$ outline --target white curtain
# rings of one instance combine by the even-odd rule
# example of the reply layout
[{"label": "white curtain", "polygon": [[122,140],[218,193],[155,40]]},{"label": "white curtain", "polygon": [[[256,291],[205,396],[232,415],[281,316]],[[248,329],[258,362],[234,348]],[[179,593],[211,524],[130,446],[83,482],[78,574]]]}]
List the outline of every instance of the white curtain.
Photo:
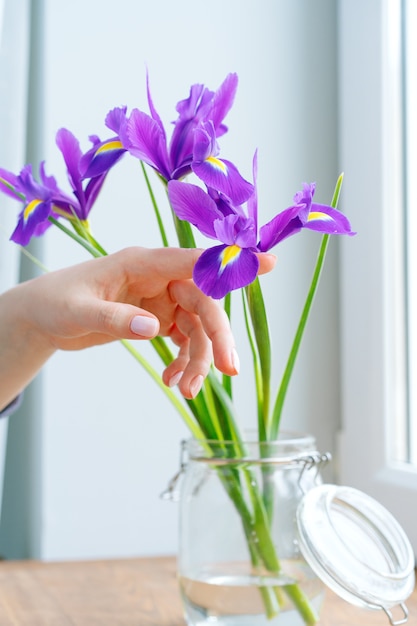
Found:
[{"label": "white curtain", "polygon": [[[26,125],[27,93],[29,0],[0,0],[0,167],[17,172],[23,163],[26,141]],[[15,226],[18,207],[14,201],[2,195],[0,199],[0,293],[14,285],[18,281],[19,269],[19,248],[8,240]],[[0,507],[3,487],[4,462],[6,445],[8,420],[0,419]]]}]

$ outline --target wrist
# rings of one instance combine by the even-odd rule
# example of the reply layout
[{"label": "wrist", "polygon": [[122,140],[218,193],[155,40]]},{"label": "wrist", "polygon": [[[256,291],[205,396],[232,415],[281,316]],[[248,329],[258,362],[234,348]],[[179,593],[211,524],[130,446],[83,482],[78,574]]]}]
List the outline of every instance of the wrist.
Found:
[{"label": "wrist", "polygon": [[4,406],[20,393],[35,376],[47,359],[54,353],[55,349],[49,339],[33,321],[32,310],[37,307],[26,288],[24,283],[0,295],[0,405]]}]

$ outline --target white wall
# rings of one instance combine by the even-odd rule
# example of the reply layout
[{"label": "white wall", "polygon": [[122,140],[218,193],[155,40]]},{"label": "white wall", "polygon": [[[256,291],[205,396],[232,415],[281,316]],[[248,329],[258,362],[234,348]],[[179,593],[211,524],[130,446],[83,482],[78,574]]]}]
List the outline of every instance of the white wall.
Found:
[{"label": "white wall", "polygon": [[[330,201],[337,175],[336,23],[336,4],[331,0],[266,0],[262,2],[213,0],[209,5],[183,0],[177,2],[120,0],[116,4],[99,0],[73,0],[70,4],[45,0],[44,145],[48,171],[65,180],[53,136],[61,125],[71,129],[86,146],[89,133],[106,134],[102,121],[110,107],[123,104],[147,109],[144,68],[148,65],[154,103],[166,123],[175,118],[175,103],[187,95],[191,83],[202,82],[214,90],[230,70],[238,72],[240,81],[236,104],[227,120],[231,131],[222,141],[222,154],[235,161],[246,176],[250,176],[253,151],[259,148],[260,222],[265,222],[288,205],[303,181],[318,181],[317,200]],[[30,477],[35,495],[28,534],[39,533],[34,542],[16,541],[16,554],[52,559],[169,553],[175,552],[177,508],[157,498],[178,467],[179,441],[187,432],[160,392],[119,344],[72,354],[56,354],[46,368],[41,383],[42,403],[38,457]],[[337,273],[336,242],[332,242],[331,254],[287,403],[284,426],[315,432],[322,448],[332,448],[339,411]],[[95,235],[109,251],[131,244],[160,246],[137,161],[126,159],[111,175],[91,218]],[[278,249],[279,262],[274,274],[263,279],[270,309],[278,378],[305,296],[320,238],[306,233]],[[52,269],[87,257],[60,233],[50,230],[44,240],[45,264]],[[237,399],[244,423],[255,425],[255,407],[251,393],[250,365],[240,324],[236,330],[243,365]]]}]

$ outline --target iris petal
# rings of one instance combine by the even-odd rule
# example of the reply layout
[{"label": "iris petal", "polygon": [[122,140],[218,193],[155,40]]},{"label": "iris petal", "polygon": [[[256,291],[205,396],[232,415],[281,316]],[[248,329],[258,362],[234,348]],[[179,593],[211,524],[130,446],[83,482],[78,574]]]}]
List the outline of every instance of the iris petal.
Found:
[{"label": "iris petal", "polygon": [[219,150],[216,139],[216,133],[214,125],[212,121],[201,123],[194,133],[193,158],[191,166],[193,171],[207,186],[216,190],[228,196],[235,204],[240,205],[250,197],[253,192],[253,185],[243,178],[234,164],[229,161],[217,158]]},{"label": "iris petal", "polygon": [[79,165],[82,157],[82,153],[78,141],[75,137],[69,130],[63,128],[58,131],[56,138],[56,142],[64,158],[71,184],[81,204],[83,195]]},{"label": "iris petal", "polygon": [[35,199],[30,202],[30,203],[26,205],[23,211],[23,218],[24,222],[27,222],[36,211],[37,207],[43,202],[39,199]]},{"label": "iris petal", "polygon": [[125,152],[125,149],[122,144],[121,141],[116,138],[102,142],[95,146],[81,158],[80,167],[83,179],[93,178],[107,172],[114,165],[118,162]]},{"label": "iris petal", "polygon": [[218,240],[229,245],[235,244],[242,248],[256,247],[256,240],[257,234],[255,229],[253,220],[249,218],[235,214],[225,216],[221,219],[217,219],[214,223],[214,227]]},{"label": "iris petal", "polygon": [[234,164],[229,161],[216,159],[212,157],[198,163],[192,162],[192,169],[197,176],[209,187],[211,187],[223,193],[231,199],[235,203],[239,205],[246,201],[250,197],[253,192],[253,185],[243,178]]},{"label": "iris petal", "polygon": [[213,122],[218,137],[226,132],[226,127],[221,125],[222,121],[226,116],[233,104],[238,84],[238,77],[236,73],[231,73],[226,78],[215,93],[213,98],[212,105],[209,117]]},{"label": "iris petal", "polygon": [[300,231],[303,225],[298,216],[300,209],[298,206],[293,206],[276,215],[272,220],[260,228],[260,238],[258,248],[261,252],[265,252],[271,249],[281,241],[290,236]]},{"label": "iris petal", "polygon": [[259,260],[252,250],[239,248],[236,246],[231,246],[219,245],[204,251],[198,260],[194,268],[193,278],[198,287],[206,294],[216,299],[221,299],[228,293],[233,290],[243,287],[251,283],[256,277],[259,267]]},{"label": "iris petal", "polygon": [[89,180],[84,192],[85,200],[85,215],[82,219],[87,220],[89,214],[105,181],[107,175],[107,171],[105,173],[99,176],[94,177]]},{"label": "iris petal", "polygon": [[354,235],[349,221],[343,213],[326,205],[312,204],[310,212],[307,221],[304,225],[305,228],[329,234],[343,234]]},{"label": "iris petal", "polygon": [[118,135],[119,135],[121,127],[125,126],[126,120],[126,115],[127,107],[116,107],[109,111],[105,119],[105,123],[108,128],[112,130]]},{"label": "iris petal", "polygon": [[159,127],[161,133],[163,138],[163,143],[166,144],[166,139],[165,130],[161,119],[157,111],[154,106],[150,90],[150,86],[149,75],[147,71],[147,81],[146,79],[147,87],[147,93],[148,103],[151,115],[151,116],[155,121]]},{"label": "iris petal", "polygon": [[222,213],[218,210],[215,201],[198,186],[173,180],[168,183],[168,193],[171,205],[175,213],[179,219],[188,221],[199,229],[201,233],[211,238],[217,238],[214,226],[215,220],[223,217]]},{"label": "iris petal", "polygon": [[210,120],[214,127],[216,137],[220,137],[227,132],[227,128],[222,122],[232,106],[237,88],[238,78],[236,74],[229,74],[215,93],[200,84],[196,84],[191,87],[188,99],[178,102],[176,109],[179,114],[179,118],[176,122],[170,145],[170,156],[175,171],[179,170],[182,176],[182,170],[188,168],[193,153],[194,131],[199,122]]},{"label": "iris petal", "polygon": [[170,144],[170,158],[175,170],[184,167],[185,164],[189,165],[192,156],[194,137],[194,130],[213,95],[211,92],[202,85],[197,84],[190,87],[190,97],[177,103],[176,109],[180,116],[176,121]]},{"label": "iris petal", "polygon": [[[44,202],[38,199],[37,200],[33,200],[26,205],[20,215],[18,223],[10,238],[13,241],[25,247],[29,242],[33,234],[38,234],[36,231],[39,224],[46,222],[51,210],[51,206],[50,202]],[[45,227],[41,230],[44,231]]]},{"label": "iris petal", "polygon": [[0,168],[0,190],[7,195],[15,199],[19,199],[18,181],[18,177],[12,173]]},{"label": "iris petal", "polygon": [[[48,200],[51,196],[51,189],[48,187],[41,184],[34,179],[32,171],[32,166],[29,164],[23,167],[18,177],[18,190],[22,192],[26,197],[26,201],[29,202],[34,199]],[[55,179],[52,179],[54,184],[53,192],[55,189]]]},{"label": "iris petal", "polygon": [[[70,182],[76,198],[79,201],[70,203],[80,220],[87,220],[88,216],[98,192],[102,185],[109,169],[99,176],[90,179],[84,191],[82,181],[82,170],[83,156],[78,141],[72,133],[66,129],[61,129],[57,134],[56,142],[63,155],[66,164]],[[100,143],[98,137],[90,137],[93,142],[93,153]],[[55,198],[55,194],[52,199],[60,203],[61,198]]]},{"label": "iris petal", "polygon": [[166,179],[170,179],[170,170],[165,138],[165,134],[156,120],[136,108],[132,112],[127,124],[127,135],[129,142],[128,149],[130,153],[152,166]]}]

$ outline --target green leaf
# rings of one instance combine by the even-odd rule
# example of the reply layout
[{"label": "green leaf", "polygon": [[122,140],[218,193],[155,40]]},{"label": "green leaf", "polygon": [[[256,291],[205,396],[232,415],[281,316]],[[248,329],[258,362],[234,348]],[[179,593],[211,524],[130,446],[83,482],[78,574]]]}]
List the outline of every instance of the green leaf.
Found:
[{"label": "green leaf", "polygon": [[189,222],[179,219],[173,211],[172,213],[175,227],[178,239],[178,242],[181,248],[196,248],[195,240],[191,226]]},{"label": "green leaf", "polygon": [[264,427],[267,431],[270,402],[271,366],[271,349],[269,328],[265,305],[260,283],[258,277],[251,284],[246,287],[246,293],[249,312],[259,360],[259,364],[261,376],[262,392],[262,405],[261,407],[263,418]]},{"label": "green leaf", "polygon": [[264,417],[263,404],[263,393],[262,374],[259,356],[252,327],[250,322],[246,292],[244,289],[242,292],[242,301],[245,324],[250,347],[252,353],[253,369],[255,383],[257,404],[258,437],[260,441],[265,441],[267,436],[266,421]]},{"label": "green leaf", "polygon": [[[324,264],[326,253],[328,246],[330,235],[325,234],[322,238],[310,286],[301,315],[284,372],[280,387],[277,394],[272,417],[270,430],[268,437],[272,440],[276,438],[278,434],[282,413],[284,403],[296,360],[315,296]],[[331,204],[333,208],[337,207],[343,181],[343,174],[341,174],[336,184]]]},{"label": "green leaf", "polygon": [[[223,387],[228,394],[231,399],[232,397],[232,377],[227,375],[223,375],[222,379],[223,383]],[[224,310],[230,322],[231,319],[231,293],[229,292],[224,299]]]},{"label": "green leaf", "polygon": [[[140,161],[141,166],[151,201],[157,221],[162,240],[164,247],[168,247],[169,243],[159,209],[152,187],[143,162]],[[166,181],[163,179],[166,187]]]}]

